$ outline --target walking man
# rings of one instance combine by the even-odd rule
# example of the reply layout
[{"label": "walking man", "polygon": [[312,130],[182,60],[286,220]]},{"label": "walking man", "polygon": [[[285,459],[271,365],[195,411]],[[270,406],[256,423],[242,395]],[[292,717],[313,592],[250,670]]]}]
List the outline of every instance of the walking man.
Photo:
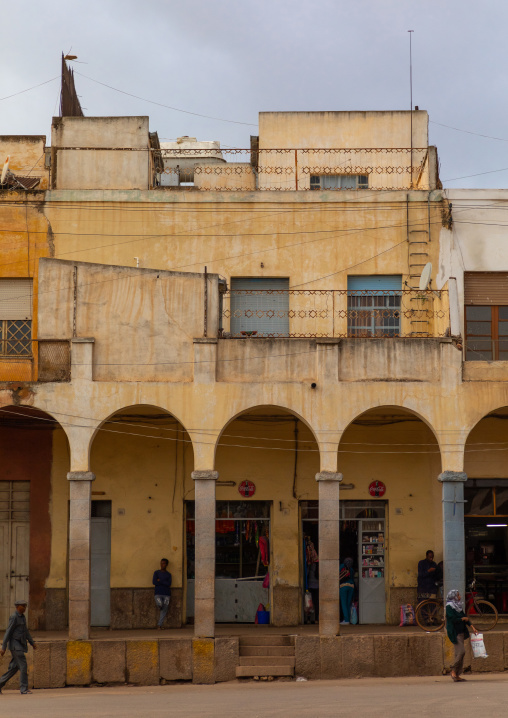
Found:
[{"label": "walking man", "polygon": [[31,692],[28,688],[28,676],[27,663],[25,655],[28,649],[28,642],[32,645],[35,651],[37,647],[28,629],[24,615],[27,607],[27,601],[23,600],[19,600],[15,602],[16,611],[10,617],[9,622],[0,651],[0,655],[4,657],[7,647],[11,652],[12,658],[7,671],[4,675],[0,677],[0,693],[5,684],[20,670],[20,690],[21,694],[30,694]]},{"label": "walking man", "polygon": [[156,570],[153,575],[153,581],[155,598],[155,602],[160,612],[159,619],[157,623],[157,629],[162,630],[164,620],[167,614],[170,602],[171,592],[172,575],[167,569],[169,562],[167,559],[163,558],[160,562],[160,570]]}]

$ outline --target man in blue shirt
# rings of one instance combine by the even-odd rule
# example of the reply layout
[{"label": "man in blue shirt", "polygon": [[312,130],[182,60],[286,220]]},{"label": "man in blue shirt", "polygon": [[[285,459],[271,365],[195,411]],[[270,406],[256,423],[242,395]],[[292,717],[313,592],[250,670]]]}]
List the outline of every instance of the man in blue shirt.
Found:
[{"label": "man in blue shirt", "polygon": [[417,597],[418,601],[429,598],[435,598],[437,594],[436,577],[437,564],[434,561],[434,552],[430,550],[426,552],[426,558],[418,562],[418,580]]},{"label": "man in blue shirt", "polygon": [[160,562],[160,570],[156,570],[153,575],[153,581],[155,598],[155,602],[160,612],[159,619],[157,623],[157,629],[162,631],[164,620],[167,614],[170,602],[171,592],[172,575],[167,569],[169,562],[165,557]]},{"label": "man in blue shirt", "polygon": [[5,684],[20,670],[20,690],[21,694],[30,694],[31,692],[28,688],[28,678],[27,663],[25,655],[28,649],[28,642],[32,645],[35,651],[37,647],[28,629],[24,614],[27,607],[27,601],[19,600],[15,602],[16,612],[10,616],[9,622],[0,651],[0,656],[4,656],[7,648],[11,651],[12,658],[8,669],[4,675],[0,677],[0,693]]}]

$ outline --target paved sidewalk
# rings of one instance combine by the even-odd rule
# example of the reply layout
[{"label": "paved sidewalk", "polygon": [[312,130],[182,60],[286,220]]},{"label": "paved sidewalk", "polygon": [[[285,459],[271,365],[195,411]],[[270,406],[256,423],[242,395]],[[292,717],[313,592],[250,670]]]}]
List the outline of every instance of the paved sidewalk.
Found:
[{"label": "paved sidewalk", "polygon": [[[216,637],[235,637],[249,635],[296,635],[303,636],[319,634],[319,626],[310,624],[290,627],[278,627],[267,625],[243,624],[215,624]],[[192,624],[181,628],[174,628],[161,631],[155,629],[141,629],[115,630],[96,628],[91,628],[91,639],[113,640],[137,639],[135,640],[170,638],[191,638],[195,635]],[[402,627],[382,624],[384,625],[349,625],[340,627],[340,634],[345,636],[356,635],[404,635],[413,633],[420,634],[425,633],[418,627]],[[68,640],[68,631],[32,631],[34,638],[40,641]],[[493,632],[508,631],[508,623],[499,621]]]},{"label": "paved sidewalk", "polygon": [[393,679],[373,679],[301,682],[245,683],[232,682],[208,686],[195,686],[187,684],[145,688],[128,687],[102,688],[74,688],[35,691],[28,697],[13,691],[5,691],[0,698],[0,715],[4,718],[123,718],[169,716],[216,718],[279,718],[287,716],[294,718],[327,718],[331,716],[362,718],[470,718],[502,716],[507,712],[508,674],[484,674],[471,677],[464,684],[453,683],[449,677]]}]

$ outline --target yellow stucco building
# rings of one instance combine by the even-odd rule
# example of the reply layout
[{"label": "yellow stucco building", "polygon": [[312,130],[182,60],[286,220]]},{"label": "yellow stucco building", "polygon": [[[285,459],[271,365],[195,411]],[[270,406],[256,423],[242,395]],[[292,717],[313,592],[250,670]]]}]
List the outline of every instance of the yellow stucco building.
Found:
[{"label": "yellow stucco building", "polygon": [[[503,452],[507,398],[503,324],[508,263],[500,237],[495,259],[484,231],[459,221],[485,211],[491,196],[444,192],[438,178],[436,149],[428,146],[428,114],[420,112],[261,113],[259,134],[246,149],[230,151],[188,137],[162,147],[145,118],[54,118],[50,149],[41,138],[0,138],[0,149],[11,156],[9,181],[1,187],[0,380],[3,467],[0,477],[1,527],[5,534],[0,606],[3,623],[14,594],[30,596],[32,625],[41,629],[69,629],[71,638],[88,638],[90,625],[144,629],[156,623],[151,576],[162,556],[168,557],[173,580],[169,626],[194,622],[196,637],[213,638],[215,622],[253,622],[260,603],[275,626],[294,626],[317,617],[305,609],[305,589],[312,591],[322,636],[340,633],[339,571],[345,558],[353,558],[360,623],[397,623],[400,604],[416,602],[417,566],[429,548],[445,563],[445,586],[464,585],[466,558],[471,575],[494,554],[501,565],[504,536],[489,534],[482,518],[466,519],[467,551],[464,536],[464,490],[483,518],[505,514]],[[503,571],[492,578],[497,601],[504,601]],[[500,213],[507,194],[501,191],[495,201]]]}]

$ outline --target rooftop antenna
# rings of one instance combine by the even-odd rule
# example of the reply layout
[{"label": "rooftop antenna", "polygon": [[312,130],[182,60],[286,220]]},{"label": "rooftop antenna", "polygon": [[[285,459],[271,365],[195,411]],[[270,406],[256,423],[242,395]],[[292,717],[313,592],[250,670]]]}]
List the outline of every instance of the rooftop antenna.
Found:
[{"label": "rooftop antenna", "polygon": [[411,182],[410,180],[411,190],[413,187],[413,111],[412,88],[412,36],[413,30],[408,30],[409,36],[409,52],[410,86],[410,148],[411,176]]}]

